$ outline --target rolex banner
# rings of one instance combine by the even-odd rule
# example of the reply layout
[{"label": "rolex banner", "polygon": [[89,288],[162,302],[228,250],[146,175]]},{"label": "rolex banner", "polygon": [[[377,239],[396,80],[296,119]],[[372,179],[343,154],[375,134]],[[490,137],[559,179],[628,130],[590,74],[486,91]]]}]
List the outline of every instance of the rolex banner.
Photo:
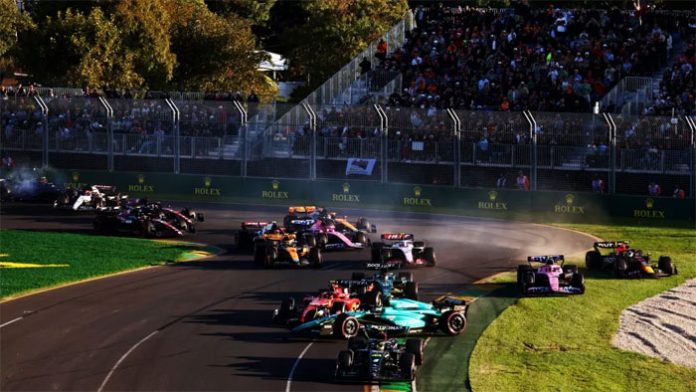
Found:
[{"label": "rolex banner", "polygon": [[371,176],[377,159],[367,159],[349,158],[347,162],[346,171],[346,176],[353,175],[358,175]]}]

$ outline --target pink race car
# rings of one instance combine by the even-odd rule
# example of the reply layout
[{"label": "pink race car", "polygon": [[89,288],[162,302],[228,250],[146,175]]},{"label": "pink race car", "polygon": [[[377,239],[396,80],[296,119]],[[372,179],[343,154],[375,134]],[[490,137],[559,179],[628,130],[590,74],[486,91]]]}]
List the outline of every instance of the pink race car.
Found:
[{"label": "pink race car", "polygon": [[[518,286],[522,295],[545,294],[583,294],[585,291],[584,276],[578,272],[578,268],[574,265],[564,266],[564,255],[554,255],[550,256],[528,256],[528,264],[518,266],[517,277]],[[542,267],[535,268],[532,266],[532,262],[543,263]],[[561,261],[560,265],[555,263]]]},{"label": "pink race car", "polygon": [[364,232],[357,232],[351,237],[337,229],[332,219],[325,217],[318,218],[296,219],[288,222],[289,230],[299,234],[311,233],[316,239],[316,243],[318,247],[324,250],[357,249],[362,249],[370,246],[370,241]]}]

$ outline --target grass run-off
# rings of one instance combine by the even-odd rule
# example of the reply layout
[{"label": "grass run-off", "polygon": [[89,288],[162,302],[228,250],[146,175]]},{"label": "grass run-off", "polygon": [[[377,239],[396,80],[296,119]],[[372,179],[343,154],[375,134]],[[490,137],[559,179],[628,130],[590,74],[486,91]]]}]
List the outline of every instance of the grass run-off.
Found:
[{"label": "grass run-off", "polygon": [[200,254],[201,248],[193,244],[132,238],[32,231],[2,230],[0,234],[0,299],[5,299],[36,290],[133,269],[170,262],[190,259],[192,255]]},{"label": "grass run-off", "polygon": [[[589,272],[584,269],[584,258],[570,259],[566,263],[579,265],[586,278],[586,294],[577,296],[523,298],[503,312],[487,329],[476,344],[470,363],[470,380],[473,391],[696,391],[696,371],[653,358],[615,348],[610,343],[619,326],[619,317],[623,309],[680,284],[696,275],[696,230],[620,226],[578,225],[565,225],[571,228],[593,234],[606,240],[630,240],[632,247],[651,253],[655,260],[660,255],[670,255],[679,270],[679,275],[667,278],[617,280],[610,273]],[[500,276],[499,281],[515,282],[515,273]]]}]

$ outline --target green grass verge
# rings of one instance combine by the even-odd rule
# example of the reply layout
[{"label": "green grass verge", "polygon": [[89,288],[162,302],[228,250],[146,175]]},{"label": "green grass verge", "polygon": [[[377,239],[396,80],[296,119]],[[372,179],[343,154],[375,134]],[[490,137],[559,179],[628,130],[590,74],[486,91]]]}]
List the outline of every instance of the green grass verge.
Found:
[{"label": "green grass verge", "polygon": [[142,267],[190,259],[204,248],[189,243],[167,242],[135,238],[112,237],[63,233],[10,230],[2,230],[0,234],[0,299],[5,299],[36,290]]},{"label": "green grass verge", "polygon": [[[583,225],[563,225],[610,240],[630,240],[633,246],[651,252],[655,257],[663,254],[670,255],[680,271],[680,275],[656,280],[617,280],[607,274],[585,271],[587,292],[583,295],[566,297],[523,298],[503,312],[485,331],[475,346],[470,363],[470,380],[473,391],[696,391],[696,371],[653,358],[615,348],[609,342],[618,329],[620,312],[629,306],[683,283],[687,279],[696,277],[696,232],[692,229],[647,228],[643,227]],[[496,278],[500,282],[516,280],[512,273]],[[584,267],[584,260],[576,259],[568,262]]]}]

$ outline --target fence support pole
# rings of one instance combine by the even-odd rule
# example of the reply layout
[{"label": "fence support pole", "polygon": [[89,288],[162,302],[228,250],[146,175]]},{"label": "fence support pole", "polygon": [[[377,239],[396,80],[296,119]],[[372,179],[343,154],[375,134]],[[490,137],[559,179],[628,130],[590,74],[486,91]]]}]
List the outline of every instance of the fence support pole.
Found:
[{"label": "fence support pole", "polygon": [[616,125],[610,113],[602,113],[604,119],[609,129],[610,157],[610,163],[608,181],[608,194],[616,194],[616,160],[617,156],[616,145]]},{"label": "fence support pole", "polygon": [[106,113],[107,131],[107,169],[110,173],[114,171],[114,141],[112,124],[113,120],[113,114],[114,112],[112,107],[105,97],[99,97],[99,101],[104,108]]},{"label": "fence support pole", "polygon": [[384,116],[380,107],[376,103],[373,106],[380,119],[379,127],[380,129],[380,138],[381,142],[380,144],[381,170],[381,177],[380,182],[384,184],[387,182],[387,175],[386,171],[387,161],[387,137],[386,132],[385,121]]},{"label": "fence support pole", "polygon": [[530,140],[532,144],[531,156],[530,169],[530,177],[531,179],[530,190],[535,191],[537,190],[537,179],[538,175],[537,170],[537,123],[532,114],[528,109],[527,111],[523,111],[523,113],[528,122],[530,126]]},{"label": "fence support pole", "polygon": [[[247,177],[247,173],[248,151],[247,147],[248,139],[247,141],[248,135],[247,123],[248,121],[248,113],[246,109],[240,102],[235,100],[233,103],[240,116],[240,123],[239,134],[241,153],[241,163],[240,167],[242,177]],[[224,143],[221,143],[220,150],[220,158],[223,158]]]},{"label": "fence support pole", "polygon": [[461,121],[458,116],[456,112],[452,109],[447,109],[447,112],[453,122],[453,126],[454,140],[456,144],[454,151],[454,180],[453,182],[454,186],[458,188],[461,187],[461,139],[460,135],[461,129]]},{"label": "fence support pole", "polygon": [[180,129],[179,125],[180,113],[179,109],[171,98],[166,98],[165,101],[172,111],[172,116],[174,135],[174,173],[179,175],[180,171]]},{"label": "fence support pole", "polygon": [[38,94],[33,96],[35,101],[39,106],[41,111],[41,113],[44,126],[43,133],[42,161],[42,167],[47,169],[49,156],[48,152],[49,142],[49,131],[47,115],[48,115],[48,108],[42,98]]},{"label": "fence support pole", "polygon": [[691,116],[685,115],[685,119],[687,124],[691,131],[690,144],[691,157],[690,164],[690,194],[694,201],[694,216],[692,217],[694,220],[694,227],[696,227],[696,122]]},{"label": "fence support pole", "polygon": [[302,106],[307,113],[309,118],[309,124],[311,135],[311,147],[310,155],[309,176],[311,180],[316,180],[316,159],[317,139],[317,135],[316,114],[313,109],[310,105],[306,103],[302,103]]}]

